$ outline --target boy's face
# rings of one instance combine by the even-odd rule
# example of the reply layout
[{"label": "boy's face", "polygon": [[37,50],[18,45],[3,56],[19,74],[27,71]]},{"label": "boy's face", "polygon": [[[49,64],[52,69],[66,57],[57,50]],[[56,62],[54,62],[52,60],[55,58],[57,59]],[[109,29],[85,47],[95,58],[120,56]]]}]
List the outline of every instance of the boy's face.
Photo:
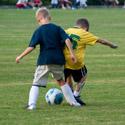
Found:
[{"label": "boy's face", "polygon": [[49,20],[46,16],[46,19],[41,13],[40,15],[36,15],[36,19],[39,25],[41,25],[49,23],[50,19]]},{"label": "boy's face", "polygon": [[37,15],[36,14],[36,19],[38,23],[39,25],[41,21],[41,16]]},{"label": "boy's face", "polygon": [[45,18],[41,15],[43,14],[38,14],[37,16],[36,14],[36,19],[39,25],[40,25],[44,24],[45,20]]}]

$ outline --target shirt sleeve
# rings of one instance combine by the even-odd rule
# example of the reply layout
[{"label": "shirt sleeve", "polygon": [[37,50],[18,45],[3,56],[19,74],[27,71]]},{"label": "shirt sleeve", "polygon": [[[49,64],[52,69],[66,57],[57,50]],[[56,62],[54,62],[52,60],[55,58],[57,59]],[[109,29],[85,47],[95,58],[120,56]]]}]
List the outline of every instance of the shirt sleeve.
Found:
[{"label": "shirt sleeve", "polygon": [[86,35],[84,37],[87,45],[94,45],[99,38],[99,37],[96,36],[89,32],[86,32]]},{"label": "shirt sleeve", "polygon": [[69,35],[60,27],[59,26],[59,31],[62,41],[62,43],[64,43],[66,39],[70,39]]},{"label": "shirt sleeve", "polygon": [[36,45],[38,45],[40,41],[40,37],[38,29],[33,33],[29,46],[30,47],[34,47],[35,49]]}]

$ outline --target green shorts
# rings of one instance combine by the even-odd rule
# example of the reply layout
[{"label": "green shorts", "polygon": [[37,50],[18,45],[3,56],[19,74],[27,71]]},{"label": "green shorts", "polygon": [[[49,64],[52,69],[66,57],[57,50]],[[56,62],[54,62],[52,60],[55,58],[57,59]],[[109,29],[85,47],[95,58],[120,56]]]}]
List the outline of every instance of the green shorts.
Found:
[{"label": "green shorts", "polygon": [[36,69],[34,76],[33,85],[36,86],[46,87],[49,73],[51,73],[52,77],[57,80],[63,79],[64,75],[64,66],[62,65],[39,65]]}]

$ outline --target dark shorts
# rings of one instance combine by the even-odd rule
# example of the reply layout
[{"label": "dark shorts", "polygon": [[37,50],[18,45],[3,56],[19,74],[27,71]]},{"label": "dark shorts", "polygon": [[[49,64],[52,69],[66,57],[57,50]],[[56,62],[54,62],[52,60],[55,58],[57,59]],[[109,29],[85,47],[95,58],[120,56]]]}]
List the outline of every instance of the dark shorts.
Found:
[{"label": "dark shorts", "polygon": [[87,74],[87,69],[84,65],[84,67],[80,68],[82,69],[74,70],[66,68],[64,70],[65,79],[66,81],[67,77],[72,76],[74,81],[77,82],[79,82],[81,79],[82,78],[86,76]]}]

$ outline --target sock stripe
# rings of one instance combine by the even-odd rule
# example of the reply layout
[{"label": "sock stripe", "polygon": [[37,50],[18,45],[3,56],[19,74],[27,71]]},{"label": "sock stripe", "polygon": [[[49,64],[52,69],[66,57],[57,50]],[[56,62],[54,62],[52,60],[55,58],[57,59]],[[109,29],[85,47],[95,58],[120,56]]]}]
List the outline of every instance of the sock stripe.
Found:
[{"label": "sock stripe", "polygon": [[46,86],[37,85],[33,85],[31,86],[41,87],[46,88]]}]

